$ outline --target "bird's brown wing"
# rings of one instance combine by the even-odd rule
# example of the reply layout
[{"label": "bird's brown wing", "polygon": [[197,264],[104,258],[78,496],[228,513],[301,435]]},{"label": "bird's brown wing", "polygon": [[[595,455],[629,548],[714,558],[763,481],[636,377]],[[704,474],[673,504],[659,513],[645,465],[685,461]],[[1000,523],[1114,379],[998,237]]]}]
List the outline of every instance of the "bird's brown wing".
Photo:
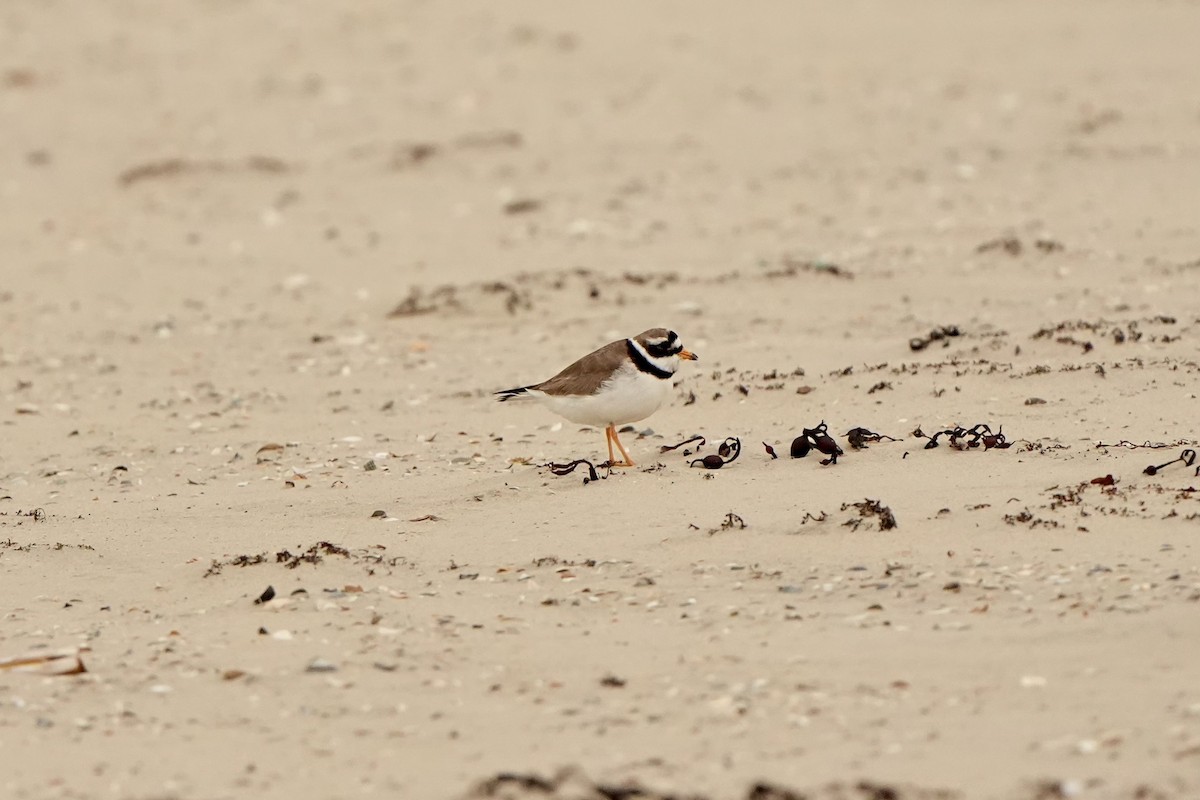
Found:
[{"label": "bird's brown wing", "polygon": [[628,356],[626,340],[619,340],[608,344],[576,361],[551,378],[530,388],[542,391],[549,395],[559,396],[582,395],[591,394],[604,383]]}]

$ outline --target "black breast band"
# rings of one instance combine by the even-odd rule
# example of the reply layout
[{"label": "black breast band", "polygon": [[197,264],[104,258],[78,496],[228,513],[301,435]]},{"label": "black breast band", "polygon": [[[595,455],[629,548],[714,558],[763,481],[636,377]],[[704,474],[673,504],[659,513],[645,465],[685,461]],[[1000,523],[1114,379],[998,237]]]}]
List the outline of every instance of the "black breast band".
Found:
[{"label": "black breast band", "polygon": [[627,351],[631,359],[639,370],[664,380],[672,378],[674,373],[662,369],[657,366],[646,358],[641,351],[637,348],[632,340],[626,340],[627,347]]}]

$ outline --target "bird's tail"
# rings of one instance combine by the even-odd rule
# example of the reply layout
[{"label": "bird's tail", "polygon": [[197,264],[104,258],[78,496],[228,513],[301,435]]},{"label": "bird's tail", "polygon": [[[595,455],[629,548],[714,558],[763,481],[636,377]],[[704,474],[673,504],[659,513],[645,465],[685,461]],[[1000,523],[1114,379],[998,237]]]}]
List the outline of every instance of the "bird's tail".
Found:
[{"label": "bird's tail", "polygon": [[520,397],[526,395],[528,389],[532,388],[532,386],[524,386],[526,387],[521,387],[504,390],[494,393],[499,396],[499,401],[502,402],[509,400],[516,397]]}]

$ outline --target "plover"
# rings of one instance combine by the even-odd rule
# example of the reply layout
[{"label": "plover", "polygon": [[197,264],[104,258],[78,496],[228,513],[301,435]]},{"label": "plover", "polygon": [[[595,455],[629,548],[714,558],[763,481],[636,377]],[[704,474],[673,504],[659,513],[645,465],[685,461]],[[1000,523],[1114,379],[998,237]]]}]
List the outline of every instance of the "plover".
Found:
[{"label": "plover", "polygon": [[[631,338],[614,341],[581,358],[548,380],[535,384],[497,392],[501,401],[524,396],[533,397],[561,416],[575,423],[605,427],[610,467],[629,467],[635,464],[617,436],[617,426],[642,420],[654,413],[664,402],[672,379],[682,360],[698,360],[696,355],[684,349],[676,332],[663,328],[652,328]],[[623,457],[623,462],[616,462],[613,448],[614,442]]]}]

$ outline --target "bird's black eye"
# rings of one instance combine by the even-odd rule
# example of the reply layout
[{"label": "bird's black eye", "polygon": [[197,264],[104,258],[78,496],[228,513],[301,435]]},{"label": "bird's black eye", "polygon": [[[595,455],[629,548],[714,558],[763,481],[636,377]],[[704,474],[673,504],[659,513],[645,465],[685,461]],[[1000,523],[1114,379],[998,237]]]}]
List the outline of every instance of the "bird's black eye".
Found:
[{"label": "bird's black eye", "polygon": [[673,345],[667,342],[657,341],[659,342],[651,342],[647,343],[646,350],[649,354],[657,358],[662,358],[672,355],[680,349],[678,345]]}]

